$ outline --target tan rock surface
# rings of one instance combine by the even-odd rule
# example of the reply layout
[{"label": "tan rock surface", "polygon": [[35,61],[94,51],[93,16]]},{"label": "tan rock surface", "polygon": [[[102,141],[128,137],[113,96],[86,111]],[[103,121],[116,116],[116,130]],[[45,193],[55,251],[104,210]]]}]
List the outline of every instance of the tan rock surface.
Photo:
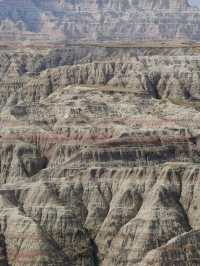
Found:
[{"label": "tan rock surface", "polygon": [[[200,265],[199,250],[200,207],[199,202],[200,151],[199,138],[200,134],[199,91],[198,73],[199,69],[198,51],[177,49],[178,56],[174,57],[174,49],[164,49],[164,56],[161,51],[148,49],[114,49],[110,52],[106,52],[104,47],[97,52],[94,48],[76,48],[77,59],[70,61],[68,49],[56,53],[51,51],[45,54],[32,51],[33,62],[29,51],[23,55],[11,52],[2,52],[1,56],[4,60],[4,65],[0,69],[1,77],[0,90],[1,94],[0,109],[0,265],[27,266],[145,266]],[[68,63],[55,63],[54,59],[62,56]],[[41,67],[37,65],[41,61],[46,63]],[[46,62],[51,59],[53,64]]]}]

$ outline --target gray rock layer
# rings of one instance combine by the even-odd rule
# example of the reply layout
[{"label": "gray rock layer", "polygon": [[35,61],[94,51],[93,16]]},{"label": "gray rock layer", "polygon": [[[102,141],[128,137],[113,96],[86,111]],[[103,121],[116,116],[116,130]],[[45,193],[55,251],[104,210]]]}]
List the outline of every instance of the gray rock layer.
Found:
[{"label": "gray rock layer", "polygon": [[1,80],[0,87],[0,266],[8,266],[164,266],[200,265],[200,198],[199,194],[200,158],[199,66],[198,51],[190,49],[112,49],[88,47],[82,48],[75,48],[45,52],[31,50],[20,53],[11,51],[1,52],[2,63],[0,69]]},{"label": "gray rock layer", "polygon": [[14,0],[10,1],[2,0],[0,3],[0,18],[1,22],[0,29],[0,40],[20,41],[24,39],[31,40],[56,41],[54,40],[81,41],[103,41],[107,40],[118,41],[129,41],[137,39],[143,40],[156,39],[180,39],[199,40],[200,19],[199,10],[190,6],[186,0],[133,0],[108,0],[77,1],[65,0],[61,1],[47,0],[38,1],[34,0],[29,0],[24,3],[24,0]]}]

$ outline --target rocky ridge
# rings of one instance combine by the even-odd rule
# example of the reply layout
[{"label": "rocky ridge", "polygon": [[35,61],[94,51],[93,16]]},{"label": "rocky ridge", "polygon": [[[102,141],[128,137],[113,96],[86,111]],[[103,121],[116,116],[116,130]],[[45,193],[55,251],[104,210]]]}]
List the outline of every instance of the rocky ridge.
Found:
[{"label": "rocky ridge", "polygon": [[0,0],[0,40],[3,41],[38,41],[51,42],[64,40],[68,42],[91,41],[124,41],[147,40],[151,39],[156,40],[182,39],[199,41],[200,18],[198,9],[190,6],[186,0],[162,0],[158,1],[148,0],[133,1],[127,0],[114,1],[96,0],[89,1],[69,0],[60,1],[46,0],[39,1],[35,0],[8,0]]},{"label": "rocky ridge", "polygon": [[198,190],[200,169],[199,164],[200,153],[199,138],[200,125],[199,120],[199,51],[194,49],[147,49],[83,48],[78,47],[46,52],[26,51],[1,51],[2,62],[0,70],[0,96],[0,248],[0,265],[25,266],[66,265],[79,266],[106,266],[187,265],[199,265],[199,194]]}]

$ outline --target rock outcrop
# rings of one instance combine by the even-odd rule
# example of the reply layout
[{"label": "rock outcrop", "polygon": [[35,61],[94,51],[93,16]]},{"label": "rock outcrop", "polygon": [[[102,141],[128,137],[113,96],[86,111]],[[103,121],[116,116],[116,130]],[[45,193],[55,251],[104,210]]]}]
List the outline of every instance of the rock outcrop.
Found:
[{"label": "rock outcrop", "polygon": [[77,47],[45,52],[32,50],[19,53],[11,51],[1,52],[2,63],[0,69],[0,261],[0,265],[25,266],[145,266],[200,265],[200,238],[199,197],[200,155],[199,68],[198,49],[138,49]]},{"label": "rock outcrop", "polygon": [[162,0],[158,1],[150,0],[131,1],[127,0],[107,0],[78,1],[64,0],[66,1],[42,0],[38,1],[34,0],[11,0],[13,1],[0,0],[0,18],[1,22],[0,29],[0,39],[3,41],[7,40],[14,41],[24,40],[45,41],[60,41],[64,40],[71,41],[103,41],[107,40],[118,41],[123,41],[139,39],[145,40],[154,39],[180,39],[199,40],[200,19],[199,10],[190,6],[186,0]]}]

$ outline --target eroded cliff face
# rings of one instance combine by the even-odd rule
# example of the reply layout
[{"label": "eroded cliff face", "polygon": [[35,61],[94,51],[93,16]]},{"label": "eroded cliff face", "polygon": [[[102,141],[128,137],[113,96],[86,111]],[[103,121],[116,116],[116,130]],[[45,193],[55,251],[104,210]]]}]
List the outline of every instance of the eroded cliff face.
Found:
[{"label": "eroded cliff face", "polygon": [[0,265],[25,266],[66,266],[137,266],[200,265],[199,240],[200,240],[199,197],[200,156],[199,67],[198,51],[189,49],[145,49],[83,48],[78,47],[46,53],[31,51],[23,52],[1,52],[2,63],[0,69],[0,116]]},{"label": "eroded cliff face", "polygon": [[196,8],[191,8],[186,0],[144,0],[136,1],[123,0],[107,1],[103,0],[81,1],[62,1],[44,0],[40,1],[30,0],[24,2],[24,0],[14,0],[10,1],[2,0],[0,3],[0,18],[1,22],[0,29],[0,35],[1,41],[10,40],[10,41],[29,40],[58,41],[66,40],[67,42],[84,41],[103,41],[107,40],[118,41],[132,41],[138,39],[142,40],[157,39],[155,40],[165,39],[169,40],[174,38],[190,40],[199,40],[200,19],[199,12]]},{"label": "eroded cliff face", "polygon": [[[27,54],[2,52],[0,56],[3,62],[0,68],[1,88],[1,106],[9,105],[16,101],[35,102],[45,98],[57,89],[72,85],[102,86],[119,88],[125,91],[131,91],[138,95],[143,94],[148,95],[156,99],[163,99],[167,98],[174,99],[180,99],[199,100],[200,96],[199,80],[200,62],[198,52],[190,49],[172,49],[168,48],[155,50],[151,48],[141,49],[132,48],[128,49],[100,48],[70,48],[51,51],[46,54],[42,54],[27,52]],[[11,112],[17,112],[16,108]],[[20,107],[17,111],[20,112]]]}]

